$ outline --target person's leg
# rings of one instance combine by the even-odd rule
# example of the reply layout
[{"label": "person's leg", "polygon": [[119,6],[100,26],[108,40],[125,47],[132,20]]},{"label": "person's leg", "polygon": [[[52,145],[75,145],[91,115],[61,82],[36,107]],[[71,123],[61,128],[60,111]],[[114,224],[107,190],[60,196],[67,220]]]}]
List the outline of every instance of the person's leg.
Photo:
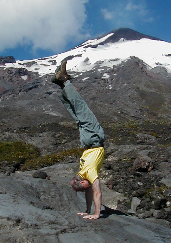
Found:
[{"label": "person's leg", "polygon": [[60,99],[65,107],[76,122],[78,125],[79,121],[75,113],[75,112],[74,108],[70,102],[66,97],[65,95],[64,97],[63,93],[60,97]]},{"label": "person's leg", "polygon": [[76,90],[69,80],[65,82],[64,87],[62,90],[62,95],[65,99],[69,101],[70,105],[72,108],[72,110],[79,122],[80,136],[80,138],[82,145],[87,146],[92,146],[90,145],[98,146],[102,146],[103,140],[104,142],[104,134],[103,130],[92,111],[91,111],[86,103],[79,93]]},{"label": "person's leg", "polygon": [[91,111],[86,103],[79,93],[77,92],[75,88],[70,81],[68,81],[65,83],[65,87],[63,89],[63,93],[62,91],[63,96],[67,98],[72,105],[76,115],[77,116],[79,120],[82,125],[87,122],[90,121],[95,124],[98,123],[98,122],[92,111]]}]

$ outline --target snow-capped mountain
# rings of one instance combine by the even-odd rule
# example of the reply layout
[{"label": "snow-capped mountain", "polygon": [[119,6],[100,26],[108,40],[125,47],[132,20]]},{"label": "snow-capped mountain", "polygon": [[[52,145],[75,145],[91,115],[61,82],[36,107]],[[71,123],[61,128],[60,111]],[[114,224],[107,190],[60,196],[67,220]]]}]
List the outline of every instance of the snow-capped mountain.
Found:
[{"label": "snow-capped mountain", "polygon": [[[136,119],[154,119],[158,118],[165,119],[171,119],[171,43],[166,42],[150,36],[145,35],[129,29],[121,29],[109,33],[101,37],[87,41],[68,51],[57,55],[38,59],[22,61],[7,57],[0,59],[0,92],[1,96],[0,105],[0,112],[3,117],[7,117],[9,122],[9,114],[19,122],[23,121],[20,114],[22,113],[22,118],[27,122],[38,122],[43,119],[51,121],[58,118],[62,119],[68,115],[57,96],[58,90],[51,82],[51,78],[54,73],[56,68],[65,57],[68,60],[67,69],[73,80],[74,85],[78,88],[98,117],[105,120]],[[27,117],[35,117],[31,119]]]},{"label": "snow-capped mountain", "polygon": [[76,72],[83,72],[91,70],[95,67],[96,63],[100,61],[100,68],[107,67],[113,67],[113,65],[117,65],[126,60],[132,56],[137,57],[142,60],[151,68],[157,67],[157,66],[166,68],[168,72],[171,72],[171,43],[166,42],[150,36],[142,34],[138,32],[128,29],[121,29],[111,32],[104,36],[96,39],[89,40],[83,43],[75,48],[64,53],[44,58],[36,59],[28,61],[29,60],[21,61],[16,61],[16,63],[9,63],[4,66],[8,67],[21,68],[25,68],[29,71],[38,72],[40,76],[47,74],[51,74],[55,72],[56,67],[64,58],[68,58],[68,70]]}]

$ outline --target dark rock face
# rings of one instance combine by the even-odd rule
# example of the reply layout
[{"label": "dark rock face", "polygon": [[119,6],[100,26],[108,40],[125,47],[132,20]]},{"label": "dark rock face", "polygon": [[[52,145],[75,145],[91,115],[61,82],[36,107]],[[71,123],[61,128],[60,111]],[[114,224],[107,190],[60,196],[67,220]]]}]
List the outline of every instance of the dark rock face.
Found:
[{"label": "dark rock face", "polygon": [[[114,43],[120,41],[121,39],[126,40],[139,40],[144,38],[154,40],[161,40],[158,38],[143,34],[137,31],[127,28],[119,28],[121,29],[113,30],[113,31],[108,33],[108,34],[112,34],[104,41],[103,41],[96,45],[87,45],[84,47],[89,48],[87,47],[95,48],[99,45],[103,45],[109,43]],[[100,39],[104,36],[101,36],[97,39]]]},{"label": "dark rock face", "polygon": [[160,39],[147,35],[145,35],[141,33],[128,28],[120,28],[120,29],[112,31],[111,33],[115,33],[111,36],[106,40],[105,40],[104,44],[107,43],[112,42],[116,42],[120,40],[122,38],[123,38],[127,40],[139,40],[143,38],[145,38],[153,40],[160,40]]},{"label": "dark rock face", "polygon": [[37,74],[35,73],[29,72],[27,69],[23,68],[11,68],[3,69],[1,66],[0,71],[0,96],[7,97],[7,99],[11,96],[18,95],[24,88],[25,90],[25,86],[27,87],[28,85],[33,86],[36,82],[37,84],[39,79]]},{"label": "dark rock face", "polygon": [[0,65],[7,63],[15,63],[16,61],[14,57],[12,56],[6,56],[4,57],[0,56]]},{"label": "dark rock face", "polygon": [[167,200],[164,198],[160,198],[162,199],[156,199],[154,202],[154,209],[159,210],[163,208],[167,208],[166,207]]},{"label": "dark rock face", "polygon": [[42,171],[37,170],[39,171],[34,172],[32,176],[34,177],[32,178],[37,178],[46,179],[48,176],[46,172]]}]

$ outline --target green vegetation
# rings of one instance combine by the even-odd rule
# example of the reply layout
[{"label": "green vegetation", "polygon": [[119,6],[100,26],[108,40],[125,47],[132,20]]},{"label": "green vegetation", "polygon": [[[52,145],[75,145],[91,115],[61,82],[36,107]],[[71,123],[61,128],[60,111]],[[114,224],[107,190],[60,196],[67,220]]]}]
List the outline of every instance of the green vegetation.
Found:
[{"label": "green vegetation", "polygon": [[27,161],[31,159],[37,158],[40,154],[39,150],[34,146],[23,142],[17,141],[13,142],[0,142],[0,166],[3,161],[7,161],[10,164],[23,161]]},{"label": "green vegetation", "polygon": [[5,163],[10,166],[17,163],[21,163],[22,165],[21,169],[24,170],[28,170],[41,168],[47,166],[49,166],[64,160],[66,158],[76,157],[81,155],[83,151],[83,149],[78,148],[62,151],[55,154],[40,156],[40,154],[39,149],[32,145],[24,143],[25,142],[14,141],[16,142],[0,142],[0,168]]},{"label": "green vegetation", "polygon": [[[106,135],[108,135],[107,141],[109,141],[117,145],[125,145],[148,144],[148,138],[151,138],[147,136],[139,140],[139,134],[150,135],[156,138],[156,142],[155,146],[158,146],[159,149],[165,149],[171,146],[170,136],[171,130],[171,122],[158,120],[159,121],[133,121],[132,120],[125,122],[107,122],[102,124],[105,130]],[[83,149],[75,148],[63,151],[57,151],[57,153],[43,156],[41,156],[38,148],[30,144],[19,141],[2,142],[1,140],[0,145],[0,170],[6,167],[14,165],[12,164],[20,163],[22,167],[20,168],[23,170],[30,170],[52,165],[63,161],[67,161],[72,159],[74,160],[83,153]],[[52,128],[52,126],[40,127],[40,129],[46,130],[50,129],[58,134],[62,135],[58,137],[59,144],[63,141],[64,137],[62,134],[67,134],[66,130],[63,130],[55,124]],[[71,128],[72,124],[67,124],[68,128],[71,132],[69,134],[70,137],[65,139],[70,140],[75,137],[75,130]],[[123,161],[132,162],[134,158],[134,154],[126,154],[122,160]],[[31,132],[37,132],[36,127],[34,131],[27,129],[28,133]],[[22,130],[19,131],[22,132]]]},{"label": "green vegetation", "polygon": [[48,155],[37,157],[39,158],[32,159],[28,161],[22,166],[22,170],[27,170],[36,169],[52,165],[59,162],[64,160],[65,159],[69,157],[69,158],[74,157],[81,156],[83,149],[77,148],[76,149],[72,149],[59,152],[55,154]]}]

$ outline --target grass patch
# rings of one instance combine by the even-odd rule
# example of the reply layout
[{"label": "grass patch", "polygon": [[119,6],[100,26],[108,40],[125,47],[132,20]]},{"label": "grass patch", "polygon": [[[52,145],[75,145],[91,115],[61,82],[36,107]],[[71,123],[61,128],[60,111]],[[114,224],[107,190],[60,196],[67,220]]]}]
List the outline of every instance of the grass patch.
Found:
[{"label": "grass patch", "polygon": [[40,156],[40,152],[38,148],[30,144],[27,144],[23,142],[16,141],[14,142],[0,142],[0,169],[4,166],[4,162],[5,162],[5,166],[12,166],[17,163],[21,163],[21,170],[29,170],[36,169],[52,165],[60,162],[67,158],[68,159],[75,158],[79,156],[83,153],[83,149],[79,148],[76,148],[63,151],[54,154],[42,156]]},{"label": "grass patch", "polygon": [[82,156],[80,155],[83,153],[83,149],[79,148],[75,148],[75,149],[66,150],[58,153],[49,155],[41,156],[37,158],[32,159],[27,161],[26,162],[22,167],[21,169],[23,170],[27,170],[36,169],[52,165],[60,162],[67,158]]},{"label": "grass patch", "polygon": [[5,161],[9,162],[9,164],[12,164],[18,162],[25,161],[36,158],[41,155],[40,154],[39,150],[35,146],[18,141],[14,141],[16,142],[0,142],[0,167],[4,160]]}]

